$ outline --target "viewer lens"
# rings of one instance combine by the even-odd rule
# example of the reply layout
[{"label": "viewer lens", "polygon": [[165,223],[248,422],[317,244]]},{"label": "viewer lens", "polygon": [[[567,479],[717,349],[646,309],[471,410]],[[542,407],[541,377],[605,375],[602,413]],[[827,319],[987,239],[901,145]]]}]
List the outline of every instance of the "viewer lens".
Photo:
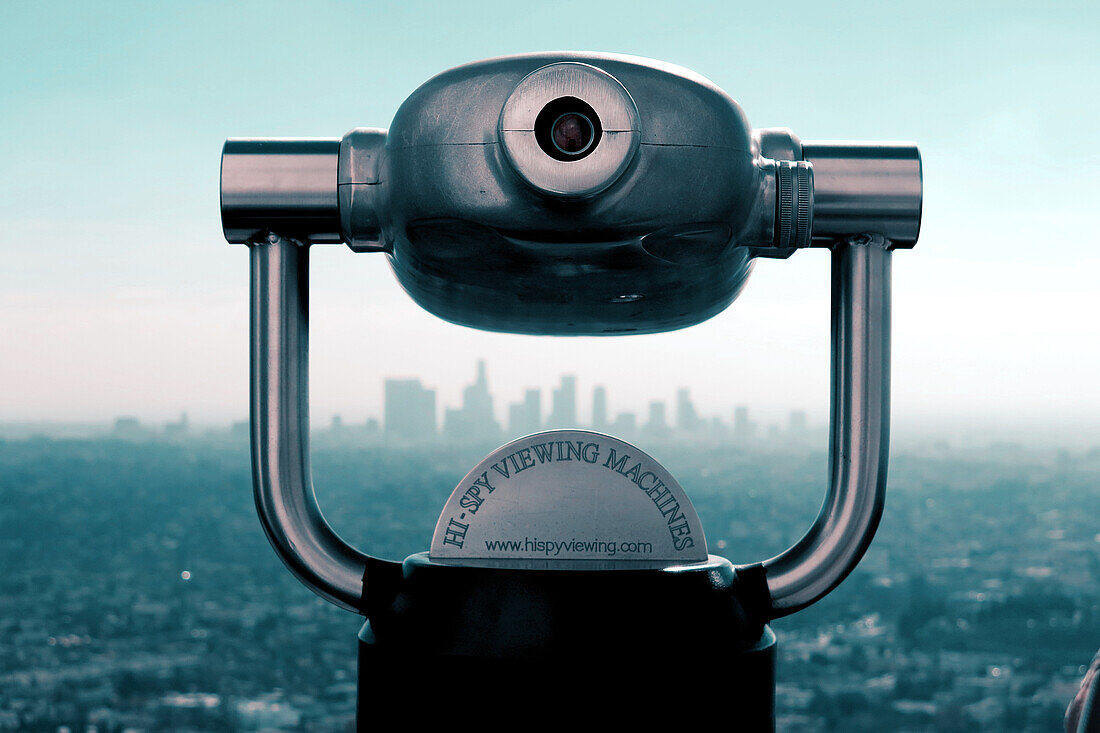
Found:
[{"label": "viewer lens", "polygon": [[588,148],[594,136],[594,130],[591,121],[582,114],[570,112],[560,115],[552,126],[551,137],[553,144],[560,152],[571,155],[579,154]]},{"label": "viewer lens", "polygon": [[599,143],[602,134],[602,130],[599,119],[592,107],[582,100],[572,97],[563,97],[554,100],[547,104],[538,115],[535,121],[535,138],[542,150],[551,157],[563,161],[573,161],[581,159],[590,154]]}]

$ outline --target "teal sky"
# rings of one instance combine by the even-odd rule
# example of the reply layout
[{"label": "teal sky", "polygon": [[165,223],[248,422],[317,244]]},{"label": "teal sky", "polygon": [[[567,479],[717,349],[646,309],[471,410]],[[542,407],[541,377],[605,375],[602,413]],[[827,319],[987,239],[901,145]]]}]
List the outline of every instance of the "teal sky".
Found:
[{"label": "teal sky", "polygon": [[[898,419],[1040,426],[1068,437],[1100,433],[1100,346],[1097,229],[1100,7],[1095,3],[893,3],[555,2],[541,3],[5,3],[0,18],[0,420],[100,420],[124,413],[155,421],[187,409],[198,422],[237,419],[247,412],[246,253],[221,239],[217,207],[219,150],[228,136],[339,136],[354,126],[387,126],[400,102],[427,78],[453,65],[494,55],[553,49],[604,50],[652,57],[686,66],[714,80],[742,104],[754,126],[788,126],[805,139],[899,139],[919,142],[925,165],[925,220],[918,248],[895,256],[895,413]],[[341,412],[348,421],[379,414],[382,375],[419,375],[453,405],[478,356],[486,356],[497,398],[512,401],[526,385],[549,387],[563,371],[578,371],[584,396],[594,382],[608,384],[613,409],[640,409],[649,397],[669,399],[679,384],[690,386],[703,412],[728,416],[734,404],[747,403],[764,418],[801,406],[823,420],[827,406],[827,256],[806,251],[785,262],[761,262],[739,303],[708,323],[670,335],[568,340],[482,334],[443,323],[417,310],[396,285],[383,259],[332,247],[314,249],[314,419]]]}]

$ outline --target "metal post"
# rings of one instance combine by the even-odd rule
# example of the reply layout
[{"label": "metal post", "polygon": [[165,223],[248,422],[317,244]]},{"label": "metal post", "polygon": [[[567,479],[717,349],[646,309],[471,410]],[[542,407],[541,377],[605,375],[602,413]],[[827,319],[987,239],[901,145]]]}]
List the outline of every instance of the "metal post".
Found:
[{"label": "metal post", "polygon": [[889,442],[890,286],[891,254],[883,237],[863,235],[837,245],[832,254],[831,405],[829,484],[823,506],[810,529],[793,547],[763,563],[771,597],[773,618],[786,616],[812,604],[834,589],[861,560],[877,529],[884,505]]},{"label": "metal post", "polygon": [[308,375],[308,245],[270,234],[265,241],[250,245],[251,279],[251,441],[255,500],[261,524],[280,558],[297,578],[323,598],[343,608],[362,613],[364,577],[369,558],[340,539],[323,518],[312,485],[309,444]]}]

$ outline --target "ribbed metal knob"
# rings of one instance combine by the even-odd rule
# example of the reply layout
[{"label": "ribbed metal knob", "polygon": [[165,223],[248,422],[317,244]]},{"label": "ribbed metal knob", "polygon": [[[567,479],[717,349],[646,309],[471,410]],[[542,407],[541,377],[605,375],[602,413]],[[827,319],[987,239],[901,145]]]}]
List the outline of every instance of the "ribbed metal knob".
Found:
[{"label": "ribbed metal knob", "polygon": [[811,163],[799,161],[777,161],[776,178],[777,184],[775,242],[775,247],[783,249],[809,247],[813,223],[813,169]]}]

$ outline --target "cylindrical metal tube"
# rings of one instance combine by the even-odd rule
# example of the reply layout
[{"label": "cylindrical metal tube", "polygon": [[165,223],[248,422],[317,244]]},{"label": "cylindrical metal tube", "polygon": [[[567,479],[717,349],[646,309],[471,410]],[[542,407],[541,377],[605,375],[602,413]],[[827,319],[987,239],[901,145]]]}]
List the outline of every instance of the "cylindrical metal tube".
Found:
[{"label": "cylindrical metal tube", "polygon": [[228,139],[223,147],[221,173],[221,207],[223,230],[230,243],[247,243],[271,230],[311,243],[342,243],[338,197],[338,173],[340,138],[329,139]]},{"label": "cylindrical metal tube", "polygon": [[829,483],[823,507],[811,528],[793,547],[764,563],[772,605],[772,618],[788,615],[814,603],[835,588],[860,561],[875,534],[884,506],[889,438],[890,261],[892,255],[881,239],[864,244],[842,244],[833,252],[832,308],[831,419]]},{"label": "cylindrical metal tube", "polygon": [[251,270],[251,436],[255,501],[261,524],[278,555],[295,576],[322,597],[346,609],[359,612],[363,604],[363,580],[368,558],[338,537],[325,520],[318,505],[312,485],[309,444],[308,375],[308,247],[289,239],[274,237],[274,242],[250,246]]},{"label": "cylindrical metal tube", "polygon": [[813,239],[832,241],[857,234],[878,234],[886,238],[893,247],[909,248],[915,245],[919,232],[922,208],[922,166],[918,147],[908,143],[876,143],[804,141],[802,145],[802,158],[813,165],[814,187]]}]

